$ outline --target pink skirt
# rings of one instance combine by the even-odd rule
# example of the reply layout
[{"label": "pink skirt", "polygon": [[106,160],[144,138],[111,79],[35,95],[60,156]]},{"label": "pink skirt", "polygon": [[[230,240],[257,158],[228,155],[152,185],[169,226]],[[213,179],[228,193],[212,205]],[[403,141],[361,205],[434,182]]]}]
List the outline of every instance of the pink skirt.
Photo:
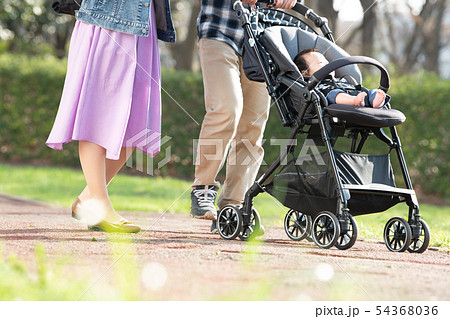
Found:
[{"label": "pink skirt", "polygon": [[77,21],[71,38],[66,79],[57,115],[46,145],[57,150],[62,150],[65,143],[82,140],[94,143],[106,149],[106,158],[117,160],[122,147],[134,147],[151,156],[156,155],[160,149],[161,126],[160,61],[153,7],[150,11],[150,30],[148,38],[109,30]]}]

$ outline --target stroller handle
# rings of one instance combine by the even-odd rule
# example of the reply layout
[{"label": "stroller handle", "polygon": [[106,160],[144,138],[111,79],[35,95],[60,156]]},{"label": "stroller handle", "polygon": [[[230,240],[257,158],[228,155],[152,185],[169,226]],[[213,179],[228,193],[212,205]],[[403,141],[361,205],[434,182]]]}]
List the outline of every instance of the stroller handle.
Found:
[{"label": "stroller handle", "polygon": [[[331,31],[328,26],[328,19],[327,19],[316,14],[313,10],[308,7],[304,5],[299,1],[291,8],[291,9],[302,15],[313,22],[316,27],[321,29],[321,31],[326,38],[332,42],[335,42]],[[270,7],[274,7],[276,0],[258,0],[258,2],[267,4]]]},{"label": "stroller handle", "polygon": [[390,80],[389,75],[385,67],[381,63],[374,59],[369,57],[361,56],[353,56],[351,57],[347,57],[334,60],[317,71],[312,75],[307,87],[309,90],[313,90],[317,85],[320,82],[328,75],[332,72],[338,69],[347,65],[356,64],[366,64],[376,66],[381,72],[381,76],[379,89],[380,89],[387,93],[387,92],[390,87]]}]

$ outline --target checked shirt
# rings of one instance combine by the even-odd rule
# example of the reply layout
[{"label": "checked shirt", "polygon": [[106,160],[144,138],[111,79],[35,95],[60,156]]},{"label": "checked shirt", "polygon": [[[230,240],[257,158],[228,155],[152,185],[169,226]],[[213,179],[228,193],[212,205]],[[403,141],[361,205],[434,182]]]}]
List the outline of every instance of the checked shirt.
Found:
[{"label": "checked shirt", "polygon": [[238,18],[232,7],[234,0],[202,0],[201,9],[197,21],[197,26],[198,38],[204,38],[222,41],[230,45],[235,51],[241,55],[244,38],[244,31]]}]

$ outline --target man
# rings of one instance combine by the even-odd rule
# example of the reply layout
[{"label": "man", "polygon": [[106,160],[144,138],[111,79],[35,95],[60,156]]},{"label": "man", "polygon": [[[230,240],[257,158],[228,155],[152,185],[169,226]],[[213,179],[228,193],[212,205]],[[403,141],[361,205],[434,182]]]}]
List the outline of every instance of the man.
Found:
[{"label": "man", "polygon": [[[235,0],[203,0],[197,23],[199,55],[203,76],[206,113],[202,125],[198,142],[195,175],[191,197],[191,215],[195,218],[213,220],[211,230],[215,230],[215,222],[217,211],[214,204],[220,184],[216,179],[217,175],[227,159],[226,178],[217,203],[219,210],[228,204],[240,205],[244,198],[245,193],[254,181],[263,157],[262,138],[269,111],[270,100],[265,83],[254,82],[247,79],[242,68],[242,50],[244,38],[244,30],[232,7]],[[292,8],[297,0],[278,0],[274,8],[286,9]],[[241,0],[245,4],[254,5],[258,0]]]}]

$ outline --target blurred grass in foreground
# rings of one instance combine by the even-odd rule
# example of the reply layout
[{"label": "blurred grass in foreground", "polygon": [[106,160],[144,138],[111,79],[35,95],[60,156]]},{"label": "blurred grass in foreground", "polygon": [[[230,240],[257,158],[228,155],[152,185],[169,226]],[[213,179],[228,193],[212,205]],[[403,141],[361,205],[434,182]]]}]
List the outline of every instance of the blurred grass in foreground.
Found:
[{"label": "blurred grass in foreground", "polygon": [[[188,214],[190,209],[190,182],[172,178],[131,176],[118,174],[109,186],[110,197],[115,208],[120,211],[169,212]],[[0,192],[46,202],[56,205],[70,207],[72,203],[85,186],[84,178],[81,170],[62,168],[23,166],[15,166],[0,164]],[[427,222],[431,230],[431,245],[450,249],[450,207],[420,204],[422,218]],[[408,208],[405,203],[401,203],[385,212],[356,217],[359,228],[358,238],[375,239],[382,240],[384,226],[388,219],[395,216],[407,218]],[[254,206],[260,212],[264,225],[283,227],[284,216],[288,209],[284,207],[274,198],[265,193],[256,197]]]},{"label": "blurred grass in foreground", "polygon": [[[260,254],[260,243],[256,241],[246,242],[241,255],[235,262],[233,280],[223,284],[222,288],[213,292],[208,289],[194,290],[182,295],[168,282],[174,279],[171,273],[167,273],[167,279],[161,280],[160,275],[155,268],[147,269],[150,264],[144,264],[135,253],[129,243],[124,242],[122,238],[111,235],[107,240],[111,251],[110,261],[115,263],[108,273],[104,268],[81,264],[73,257],[62,254],[54,255],[46,251],[43,244],[37,244],[32,255],[24,259],[13,254],[6,256],[0,247],[0,301],[46,301],[50,300],[61,301],[72,301],[119,300],[123,301],[142,300],[220,300],[237,301],[241,300],[258,301],[283,300],[366,300],[370,297],[348,280],[348,275],[336,269],[335,273],[331,264],[326,271],[331,271],[329,280],[322,280],[317,272],[323,264],[307,266],[300,270],[292,269],[288,274],[281,268],[269,272],[261,266],[265,256]],[[299,287],[296,294],[286,295],[285,287]],[[178,283],[178,288],[183,292],[183,283]],[[346,294],[342,295],[342,289],[346,289]],[[164,269],[164,265],[155,263]]]}]

